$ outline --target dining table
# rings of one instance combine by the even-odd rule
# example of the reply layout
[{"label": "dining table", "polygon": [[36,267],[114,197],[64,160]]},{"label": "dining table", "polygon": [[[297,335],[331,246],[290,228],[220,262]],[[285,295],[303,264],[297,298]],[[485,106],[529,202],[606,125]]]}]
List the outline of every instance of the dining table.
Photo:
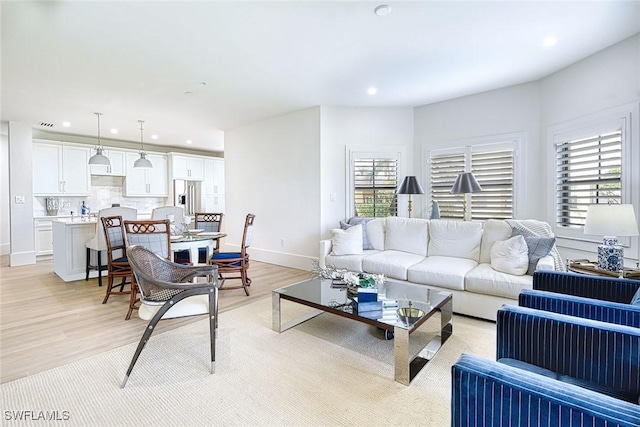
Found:
[{"label": "dining table", "polygon": [[173,253],[182,251],[189,250],[190,258],[192,264],[196,266],[199,262],[199,248],[206,248],[207,252],[206,260],[212,256],[215,243],[215,241],[227,236],[227,234],[222,232],[204,232],[196,233],[190,232],[189,234],[171,235],[171,250]]}]

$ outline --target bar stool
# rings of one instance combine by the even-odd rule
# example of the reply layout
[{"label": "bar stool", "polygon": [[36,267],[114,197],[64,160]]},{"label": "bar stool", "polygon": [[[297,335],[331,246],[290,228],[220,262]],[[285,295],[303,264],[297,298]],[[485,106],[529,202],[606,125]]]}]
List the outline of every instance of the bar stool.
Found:
[{"label": "bar stool", "polygon": [[[133,208],[121,207],[111,207],[102,209],[98,213],[96,228],[96,232],[93,238],[86,242],[86,275],[85,280],[89,280],[89,274],[91,270],[98,270],[98,282],[99,286],[102,286],[102,271],[108,269],[108,265],[102,265],[102,252],[107,250],[107,246],[105,238],[103,225],[101,219],[102,217],[121,216],[125,220],[135,220],[137,217],[137,210]],[[96,265],[91,264],[91,255],[93,250],[97,253],[97,261]]]}]

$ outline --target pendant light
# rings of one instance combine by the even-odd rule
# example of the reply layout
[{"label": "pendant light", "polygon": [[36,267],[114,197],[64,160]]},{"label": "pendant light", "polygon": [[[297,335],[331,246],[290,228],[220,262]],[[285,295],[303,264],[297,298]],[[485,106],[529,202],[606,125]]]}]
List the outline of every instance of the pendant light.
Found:
[{"label": "pendant light", "polygon": [[141,137],[141,143],[140,158],[135,161],[134,164],[134,168],[153,168],[153,166],[151,162],[146,157],[146,152],[144,151],[143,132],[143,125],[144,121],[143,120],[139,120],[140,125]]},{"label": "pendant light", "polygon": [[98,138],[98,143],[96,147],[96,154],[92,156],[89,160],[88,165],[102,165],[110,167],[110,162],[109,158],[103,155],[103,148],[101,143],[100,134],[100,119],[101,113],[95,112],[97,113],[93,113],[97,116],[98,122],[98,130],[97,134]]}]

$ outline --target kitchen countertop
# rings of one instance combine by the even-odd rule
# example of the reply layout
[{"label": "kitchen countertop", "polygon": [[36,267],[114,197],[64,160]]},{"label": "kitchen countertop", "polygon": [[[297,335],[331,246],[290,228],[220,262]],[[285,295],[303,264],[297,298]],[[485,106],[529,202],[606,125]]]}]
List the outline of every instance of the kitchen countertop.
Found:
[{"label": "kitchen countertop", "polygon": [[90,219],[84,221],[80,218],[74,216],[73,220],[69,217],[70,218],[60,219],[54,222],[62,223],[68,225],[94,225],[98,222],[96,218],[88,218]]}]

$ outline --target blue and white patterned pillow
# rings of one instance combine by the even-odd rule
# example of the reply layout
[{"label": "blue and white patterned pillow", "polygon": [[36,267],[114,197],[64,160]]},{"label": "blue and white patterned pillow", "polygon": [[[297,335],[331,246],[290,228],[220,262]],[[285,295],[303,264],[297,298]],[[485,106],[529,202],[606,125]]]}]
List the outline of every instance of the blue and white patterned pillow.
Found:
[{"label": "blue and white patterned pillow", "polygon": [[555,243],[556,239],[555,237],[542,237],[536,236],[513,227],[512,232],[512,236],[522,235],[524,238],[527,244],[529,256],[529,265],[526,274],[528,275],[532,275],[536,269],[539,259],[548,255],[551,251]]}]

